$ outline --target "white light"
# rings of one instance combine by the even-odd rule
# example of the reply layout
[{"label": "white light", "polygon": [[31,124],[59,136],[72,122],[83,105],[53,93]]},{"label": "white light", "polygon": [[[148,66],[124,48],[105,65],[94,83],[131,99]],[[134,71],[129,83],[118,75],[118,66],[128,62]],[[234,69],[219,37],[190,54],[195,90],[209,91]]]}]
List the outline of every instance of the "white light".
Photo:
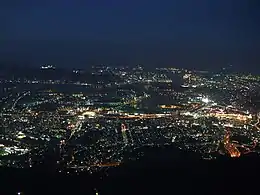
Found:
[{"label": "white light", "polygon": [[202,98],[202,102],[207,103],[209,103],[209,99],[207,98]]}]

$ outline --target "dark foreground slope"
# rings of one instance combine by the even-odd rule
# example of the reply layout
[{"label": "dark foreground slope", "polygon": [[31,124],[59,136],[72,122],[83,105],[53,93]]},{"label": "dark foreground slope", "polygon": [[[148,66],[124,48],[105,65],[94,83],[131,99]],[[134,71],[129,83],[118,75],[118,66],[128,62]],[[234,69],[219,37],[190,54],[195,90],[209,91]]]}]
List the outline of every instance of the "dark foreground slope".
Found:
[{"label": "dark foreground slope", "polygon": [[95,194],[95,188],[101,195],[106,194],[110,195],[119,194],[182,194],[249,194],[254,191],[258,192],[260,168],[260,158],[255,155],[249,155],[238,159],[220,158],[214,161],[208,161],[200,160],[196,154],[181,151],[173,147],[161,149],[145,149],[145,157],[138,161],[134,162],[130,162],[118,168],[110,169],[107,177],[102,173],[93,175],[89,175],[85,173],[78,175],[69,175],[56,173],[48,168],[41,167],[41,168],[25,170],[5,169],[1,169],[1,185],[0,194],[13,194],[21,190],[25,194]]}]

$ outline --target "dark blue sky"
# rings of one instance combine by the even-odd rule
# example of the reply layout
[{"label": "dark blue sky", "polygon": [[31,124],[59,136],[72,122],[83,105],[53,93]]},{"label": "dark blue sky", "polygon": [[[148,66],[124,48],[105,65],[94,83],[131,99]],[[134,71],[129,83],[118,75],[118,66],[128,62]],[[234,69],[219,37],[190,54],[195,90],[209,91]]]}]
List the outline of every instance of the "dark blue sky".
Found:
[{"label": "dark blue sky", "polygon": [[260,3],[256,0],[146,0],[112,0],[108,1],[102,0],[10,0],[1,0],[0,5],[0,42],[0,61],[20,63],[26,63],[37,66],[43,63],[54,63],[60,66],[73,67],[83,67],[89,64],[109,63],[114,64],[132,64],[141,63],[146,65],[171,66],[186,67],[203,69],[213,67],[221,67],[228,63],[232,63],[240,69],[251,70],[255,67],[260,70]]}]

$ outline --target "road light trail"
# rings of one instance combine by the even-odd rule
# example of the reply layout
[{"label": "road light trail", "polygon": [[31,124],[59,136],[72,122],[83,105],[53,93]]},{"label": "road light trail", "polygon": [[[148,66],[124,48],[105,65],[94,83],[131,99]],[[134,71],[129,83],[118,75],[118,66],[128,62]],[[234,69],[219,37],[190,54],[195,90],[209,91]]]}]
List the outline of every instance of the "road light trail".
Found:
[{"label": "road light trail", "polygon": [[11,109],[14,110],[15,107],[19,100],[26,96],[26,95],[30,94],[30,91],[28,91],[24,93],[15,100],[13,105]]},{"label": "road light trail", "polygon": [[224,146],[226,150],[227,150],[231,157],[240,157],[241,153],[240,152],[237,148],[233,143],[230,143],[230,134],[228,129],[227,128],[226,133],[224,139]]}]

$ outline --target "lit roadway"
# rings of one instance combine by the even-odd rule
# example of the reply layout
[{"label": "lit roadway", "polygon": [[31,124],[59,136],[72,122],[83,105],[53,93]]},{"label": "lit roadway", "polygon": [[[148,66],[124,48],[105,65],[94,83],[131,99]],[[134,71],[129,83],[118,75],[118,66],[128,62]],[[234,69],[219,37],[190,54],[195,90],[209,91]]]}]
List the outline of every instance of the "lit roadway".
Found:
[{"label": "lit roadway", "polygon": [[241,153],[240,152],[235,145],[236,144],[231,143],[230,141],[230,137],[229,130],[226,130],[226,133],[224,139],[224,146],[225,148],[229,153],[231,157],[240,157]]},{"label": "lit roadway", "polygon": [[118,166],[121,164],[118,162],[113,162],[115,163],[110,163],[100,164],[96,164],[89,166],[74,166],[69,168],[78,169],[83,169],[91,167],[101,167],[99,168],[108,167],[113,167]]},{"label": "lit roadway", "polygon": [[30,91],[26,91],[28,92],[24,92],[22,95],[18,96],[18,97],[14,102],[11,109],[14,110],[15,107],[19,100],[26,96],[26,95],[30,94]]},{"label": "lit roadway", "polygon": [[169,117],[174,116],[174,114],[142,114],[140,115],[129,115],[113,116],[105,116],[106,118],[111,119],[115,118],[116,119],[150,119],[148,118],[152,119],[156,118]]},{"label": "lit roadway", "polygon": [[252,146],[236,144],[230,142],[230,133],[228,129],[227,128],[226,133],[224,139],[224,146],[226,150],[227,150],[231,157],[239,157],[241,156],[241,152],[237,149],[240,148],[246,149],[246,151],[242,153],[245,154],[252,152],[252,151],[256,146],[257,142],[255,141],[254,140],[254,145]]}]

